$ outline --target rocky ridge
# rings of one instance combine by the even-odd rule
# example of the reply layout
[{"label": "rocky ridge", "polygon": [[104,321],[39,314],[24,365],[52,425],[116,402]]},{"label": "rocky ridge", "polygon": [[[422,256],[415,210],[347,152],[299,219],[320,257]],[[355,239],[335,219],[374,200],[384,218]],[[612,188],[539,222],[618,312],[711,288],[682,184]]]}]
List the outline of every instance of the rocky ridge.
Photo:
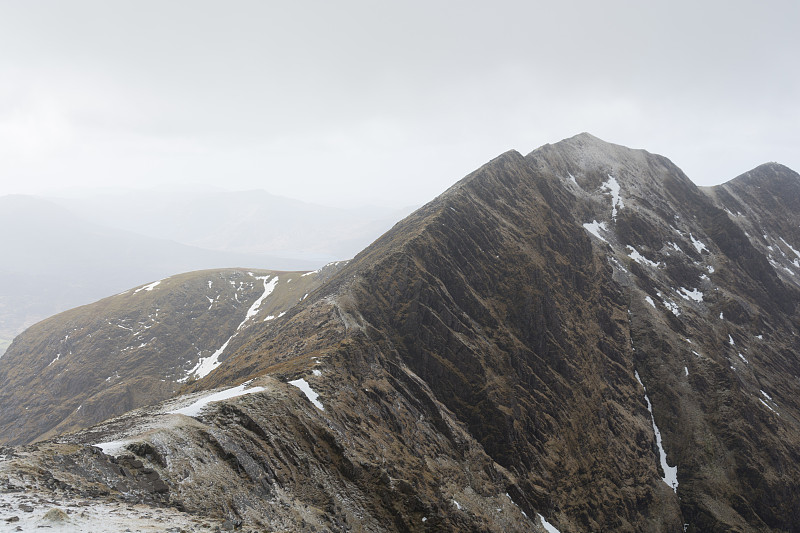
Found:
[{"label": "rocky ridge", "polygon": [[[202,516],[235,521],[243,528],[308,531],[526,531],[557,527],[562,531],[795,531],[800,520],[800,421],[797,269],[791,254],[800,247],[795,200],[800,197],[800,176],[783,166],[766,164],[718,188],[699,189],[667,158],[614,145],[584,134],[524,155],[512,151],[498,157],[401,222],[283,316],[253,328],[219,368],[186,388],[194,393],[135,411],[47,445],[50,451],[26,456],[31,488],[48,479],[70,479],[70,488],[96,483],[105,496],[171,505]],[[118,490],[119,473],[96,474],[99,465],[114,461],[139,462],[167,487]],[[192,409],[219,386],[220,401]],[[73,469],[64,458],[76,453],[89,459]]]}]

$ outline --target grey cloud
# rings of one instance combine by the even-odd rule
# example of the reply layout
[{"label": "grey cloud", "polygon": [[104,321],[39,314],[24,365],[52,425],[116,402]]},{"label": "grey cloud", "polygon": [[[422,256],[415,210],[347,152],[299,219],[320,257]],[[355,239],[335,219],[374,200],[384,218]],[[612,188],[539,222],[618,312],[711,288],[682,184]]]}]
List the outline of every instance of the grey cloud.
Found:
[{"label": "grey cloud", "polygon": [[523,152],[581,131],[669,156],[696,181],[719,182],[769,159],[800,169],[796,147],[800,137],[797,69],[793,67],[800,40],[795,29],[800,13],[797,2],[640,2],[613,0],[606,2],[276,2],[5,2],[0,11],[0,192],[65,183],[107,183],[220,182],[232,188],[264,188],[273,193],[312,200],[422,203],[481,163],[512,147]]}]

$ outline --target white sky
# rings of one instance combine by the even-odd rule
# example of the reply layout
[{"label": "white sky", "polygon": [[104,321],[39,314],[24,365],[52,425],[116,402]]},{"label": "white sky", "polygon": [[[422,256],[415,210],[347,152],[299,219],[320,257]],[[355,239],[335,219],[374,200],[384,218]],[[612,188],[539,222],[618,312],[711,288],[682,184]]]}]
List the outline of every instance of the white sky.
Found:
[{"label": "white sky", "polygon": [[309,1],[90,1],[0,0],[0,194],[43,191],[75,186],[143,187],[187,184],[239,189],[262,188],[272,193],[327,204],[373,203],[394,206],[425,203],[474,168],[510,148],[522,153],[586,130],[602,139],[667,155],[698,184],[720,183],[767,161],[778,161],[800,171],[800,3],[796,0],[643,2],[639,0],[443,2]]}]

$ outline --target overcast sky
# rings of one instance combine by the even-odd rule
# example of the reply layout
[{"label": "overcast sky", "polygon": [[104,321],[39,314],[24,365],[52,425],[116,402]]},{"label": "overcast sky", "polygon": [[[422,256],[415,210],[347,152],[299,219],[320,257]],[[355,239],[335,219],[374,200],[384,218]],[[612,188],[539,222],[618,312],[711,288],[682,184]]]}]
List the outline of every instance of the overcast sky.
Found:
[{"label": "overcast sky", "polygon": [[186,184],[260,190],[329,205],[371,203],[394,206],[424,203],[491,158],[513,147],[522,153],[586,130],[604,140],[667,155],[698,184],[718,184],[766,161],[778,161],[800,171],[800,4],[797,0],[721,1],[501,1],[483,2],[273,1],[0,1],[0,194],[42,191],[74,186],[143,187]]}]

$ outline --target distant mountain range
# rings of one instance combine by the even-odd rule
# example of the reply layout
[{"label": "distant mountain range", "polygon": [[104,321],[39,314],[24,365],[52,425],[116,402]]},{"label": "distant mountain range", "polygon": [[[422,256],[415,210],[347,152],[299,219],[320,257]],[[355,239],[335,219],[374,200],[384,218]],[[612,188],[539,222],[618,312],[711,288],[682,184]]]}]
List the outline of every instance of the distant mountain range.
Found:
[{"label": "distant mountain range", "polygon": [[[217,523],[223,529],[295,531],[687,532],[800,532],[800,174],[770,162],[717,187],[699,188],[669,159],[581,134],[523,155],[513,150],[500,155],[394,226],[349,261],[312,274],[230,270],[175,276],[48,319],[20,334],[0,362],[1,439],[21,446],[0,448],[0,496],[22,509],[21,494],[43,507],[123,502]],[[100,417],[127,410],[138,390],[137,408],[87,428]]]},{"label": "distant mountain range", "polygon": [[373,207],[335,208],[308,203],[270,194],[263,190],[196,192],[155,191],[151,190],[119,193],[91,194],[67,198],[49,198],[55,203],[96,224],[160,239],[165,239],[205,249],[246,254],[261,254],[322,265],[333,261],[351,258],[414,209],[389,209]]}]

